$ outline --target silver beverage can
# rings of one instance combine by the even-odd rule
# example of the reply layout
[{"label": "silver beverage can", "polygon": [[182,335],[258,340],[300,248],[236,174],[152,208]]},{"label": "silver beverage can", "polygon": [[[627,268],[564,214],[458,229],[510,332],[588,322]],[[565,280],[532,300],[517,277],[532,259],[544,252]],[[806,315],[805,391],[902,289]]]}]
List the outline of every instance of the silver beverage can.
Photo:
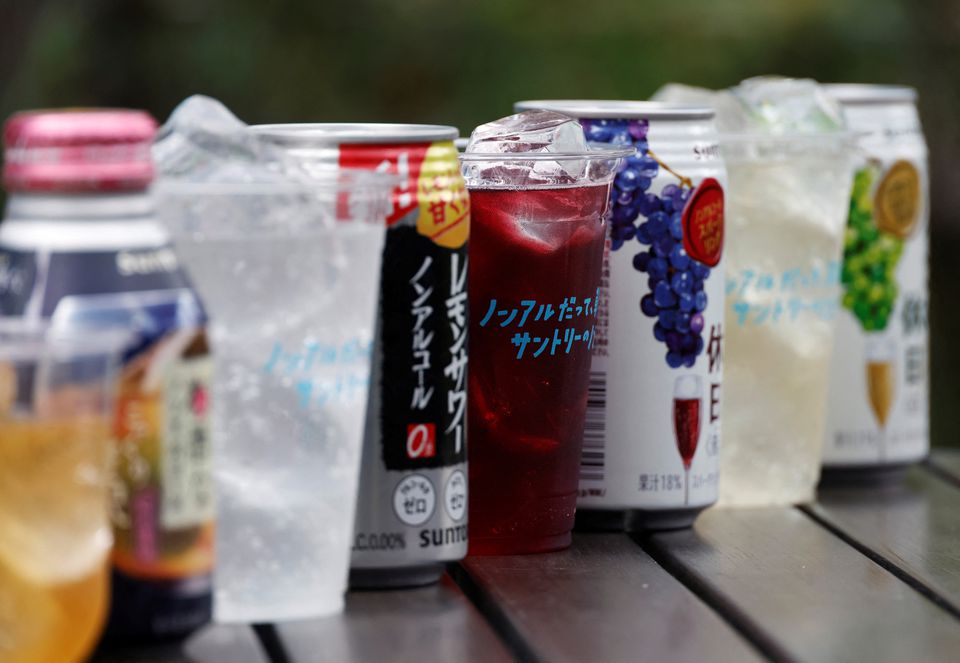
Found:
[{"label": "silver beverage can", "polygon": [[625,160],[613,184],[596,335],[593,353],[581,466],[577,521],[580,528],[651,530],[691,526],[698,513],[718,499],[722,343],[725,289],[723,263],[725,169],[719,150],[713,109],[648,102],[566,100],[519,102],[515,109],[546,108],[578,118],[590,142],[635,145],[638,154]]},{"label": "silver beverage can", "polygon": [[466,376],[467,364],[467,254],[471,208],[453,142],[459,131],[447,126],[389,124],[306,124],[302,125],[263,125],[252,128],[259,136],[287,150],[289,154],[310,168],[367,169],[399,175],[402,182],[393,192],[384,250],[378,320],[374,347],[350,577],[351,587],[393,587],[423,585],[439,580],[447,562],[463,559],[467,550]]},{"label": "silver beverage can", "polygon": [[858,133],[862,159],[855,173],[844,246],[841,311],[837,320],[823,465],[826,480],[896,479],[909,465],[925,458],[929,450],[928,385],[928,179],[927,150],[916,105],[916,92],[910,87],[844,84],[826,86],[828,94],[841,104],[848,127]]}]

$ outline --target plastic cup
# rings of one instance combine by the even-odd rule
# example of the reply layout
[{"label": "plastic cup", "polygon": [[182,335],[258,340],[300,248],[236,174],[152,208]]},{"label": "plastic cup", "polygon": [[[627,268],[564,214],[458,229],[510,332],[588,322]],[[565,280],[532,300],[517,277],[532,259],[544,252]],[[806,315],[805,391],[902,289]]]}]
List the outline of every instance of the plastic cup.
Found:
[{"label": "plastic cup", "polygon": [[109,556],[112,540],[109,509],[111,430],[117,361],[125,336],[110,332],[94,333],[63,332],[6,320],[0,327],[0,635],[0,661],[84,661],[101,635],[109,600]]},{"label": "plastic cup", "polygon": [[722,135],[721,146],[729,177],[726,207],[726,251],[727,289],[724,339],[723,448],[721,452],[720,505],[753,506],[794,504],[811,500],[818,482],[835,314],[840,300],[840,260],[855,152],[850,134]]},{"label": "plastic cup", "polygon": [[395,177],[370,173],[332,173],[311,183],[161,183],[158,192],[160,215],[210,315],[214,365],[212,410],[215,484],[219,498],[214,581],[214,616],[219,622],[264,622],[315,617],[341,611],[346,587],[356,498],[385,217]]},{"label": "plastic cup", "polygon": [[[512,154],[466,153],[460,156],[471,197],[472,222],[468,287],[471,315],[469,359],[468,422],[470,554],[514,554],[559,550],[570,545],[575,510],[583,431],[606,227],[603,217],[619,158],[633,153],[633,147],[573,154],[526,153]],[[577,176],[570,185],[510,185],[498,163],[517,173],[552,163]]]}]

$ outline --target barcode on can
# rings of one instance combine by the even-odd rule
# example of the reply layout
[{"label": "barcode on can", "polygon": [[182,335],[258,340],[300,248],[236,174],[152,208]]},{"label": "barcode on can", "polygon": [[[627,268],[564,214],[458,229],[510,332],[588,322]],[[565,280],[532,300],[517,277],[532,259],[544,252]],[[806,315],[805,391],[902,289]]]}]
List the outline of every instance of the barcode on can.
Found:
[{"label": "barcode on can", "polygon": [[588,394],[581,459],[580,476],[580,481],[602,481],[604,477],[605,464],[606,392],[606,372],[591,372],[589,380]]}]

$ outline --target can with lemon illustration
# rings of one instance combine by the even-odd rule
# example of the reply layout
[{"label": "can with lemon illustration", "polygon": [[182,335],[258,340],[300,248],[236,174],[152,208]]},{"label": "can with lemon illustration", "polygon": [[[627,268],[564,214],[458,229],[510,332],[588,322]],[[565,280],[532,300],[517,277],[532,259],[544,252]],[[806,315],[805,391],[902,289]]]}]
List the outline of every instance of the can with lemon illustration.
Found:
[{"label": "can with lemon illustration", "polygon": [[464,558],[467,547],[466,406],[467,365],[467,250],[470,222],[469,197],[462,178],[454,145],[457,129],[445,126],[394,124],[307,124],[299,125],[263,125],[251,128],[308,169],[364,169],[397,174],[402,179],[392,195],[392,208],[387,217],[377,332],[374,346],[350,582],[353,587],[394,587],[423,585],[439,580],[446,563]]}]

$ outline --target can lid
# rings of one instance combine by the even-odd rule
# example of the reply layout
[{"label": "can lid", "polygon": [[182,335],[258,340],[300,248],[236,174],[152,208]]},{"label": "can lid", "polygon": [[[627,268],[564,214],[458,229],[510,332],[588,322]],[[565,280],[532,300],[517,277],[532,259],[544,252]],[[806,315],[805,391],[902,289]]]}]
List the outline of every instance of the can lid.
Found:
[{"label": "can lid", "polygon": [[824,84],[824,89],[829,96],[842,104],[878,104],[901,103],[915,103],[917,99],[916,89],[908,86],[863,84]]},{"label": "can lid", "polygon": [[29,111],[15,114],[6,123],[4,130],[5,155],[3,173],[5,187],[12,191],[125,191],[146,189],[154,178],[154,168],[149,149],[157,128],[155,120],[145,111],[121,109],[66,109]]},{"label": "can lid", "polygon": [[362,143],[379,144],[396,144],[429,142],[451,140],[458,138],[459,132],[455,127],[438,125],[377,123],[304,123],[300,124],[273,124],[251,125],[249,129],[262,138],[277,145],[288,147],[307,147]]},{"label": "can lid", "polygon": [[637,119],[660,120],[706,120],[714,118],[715,112],[711,107],[646,101],[602,100],[530,100],[515,102],[514,111],[542,109],[560,112],[576,118],[597,119]]}]

